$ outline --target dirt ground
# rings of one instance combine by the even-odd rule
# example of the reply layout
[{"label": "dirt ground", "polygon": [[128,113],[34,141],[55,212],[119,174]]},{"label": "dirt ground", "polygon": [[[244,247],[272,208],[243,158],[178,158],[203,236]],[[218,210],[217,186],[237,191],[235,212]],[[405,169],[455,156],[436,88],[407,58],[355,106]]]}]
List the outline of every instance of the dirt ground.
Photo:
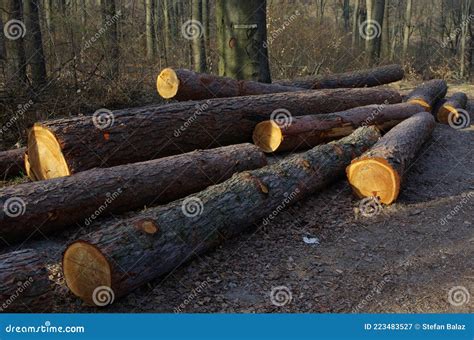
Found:
[{"label": "dirt ground", "polygon": [[411,167],[397,202],[370,217],[364,217],[359,209],[360,201],[354,197],[347,182],[342,179],[320,193],[300,202],[279,214],[271,224],[255,226],[246,233],[197,258],[121,299],[104,309],[86,307],[68,291],[62,279],[57,261],[64,248],[64,237],[72,240],[81,235],[74,230],[53,239],[36,242],[34,247],[47,250],[58,295],[55,305],[55,312],[194,312],[198,313],[217,312],[322,312],[441,312],[454,313],[474,311],[474,125],[462,131],[438,124],[432,137]]}]

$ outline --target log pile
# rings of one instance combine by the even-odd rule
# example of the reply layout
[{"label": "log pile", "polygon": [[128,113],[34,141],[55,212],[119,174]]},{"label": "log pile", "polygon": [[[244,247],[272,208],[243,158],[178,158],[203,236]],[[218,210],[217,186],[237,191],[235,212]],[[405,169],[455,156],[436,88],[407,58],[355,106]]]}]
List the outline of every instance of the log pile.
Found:
[{"label": "log pile", "polygon": [[441,102],[436,112],[436,117],[439,123],[448,124],[451,119],[452,122],[455,118],[456,120],[460,114],[460,111],[466,109],[468,101],[466,94],[461,92],[457,92],[452,94],[449,98]]},{"label": "log pile", "polygon": [[[448,87],[443,80],[431,80],[415,88],[403,101],[398,91],[374,86],[400,80],[404,71],[396,64],[368,70],[268,84],[217,77],[180,69],[164,69],[157,79],[157,90],[165,98],[173,98],[181,102],[108,112],[106,117],[84,116],[46,121],[35,124],[29,131],[27,148],[0,153],[0,170],[4,176],[26,172],[33,182],[0,187],[0,203],[4,208],[0,217],[0,238],[7,243],[24,241],[38,234],[63,237],[62,230],[88,226],[88,234],[78,239],[69,239],[63,253],[62,266],[65,281],[71,292],[88,304],[97,305],[94,295],[98,287],[110,289],[116,297],[122,296],[177,267],[194,256],[206,252],[249,227],[272,219],[275,213],[316,192],[345,175],[358,197],[376,197],[386,205],[397,199],[407,171],[415,156],[431,134],[435,124],[433,114],[441,121],[466,106],[466,95],[458,94],[443,102]],[[41,254],[31,249],[0,254],[0,298],[8,302],[7,311],[25,311],[24,306],[34,311],[51,310],[53,289]],[[263,152],[292,151],[307,148],[268,166]],[[26,292],[12,300],[18,286],[31,278],[33,282]],[[9,213],[5,208],[13,199],[22,205]],[[106,216],[128,212],[127,216]]]}]

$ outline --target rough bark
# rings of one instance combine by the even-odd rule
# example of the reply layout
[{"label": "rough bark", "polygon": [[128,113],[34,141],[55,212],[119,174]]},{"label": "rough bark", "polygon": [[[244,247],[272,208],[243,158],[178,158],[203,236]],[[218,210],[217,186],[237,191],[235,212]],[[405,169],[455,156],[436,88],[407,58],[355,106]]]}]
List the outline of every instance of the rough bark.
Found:
[{"label": "rough bark", "polygon": [[468,99],[465,93],[460,92],[456,92],[447,99],[441,102],[436,111],[436,117],[439,123],[448,124],[450,119],[451,113],[456,118],[459,114],[459,110],[465,110],[467,106]]},{"label": "rough bark", "polygon": [[212,98],[231,97],[264,94],[301,91],[306,89],[298,87],[292,87],[275,84],[270,84],[245,80],[239,80],[202,73],[198,73],[184,69],[175,69],[166,68],[157,76],[157,89],[159,94],[166,99],[172,98],[178,100],[199,100]]},{"label": "rough bark", "polygon": [[372,24],[375,34],[371,35],[371,39],[368,40],[368,50],[369,64],[371,65],[379,60],[380,56],[382,31],[384,15],[385,5],[385,0],[374,0],[373,7],[372,18]]},{"label": "rough bark", "polygon": [[319,144],[349,135],[356,129],[361,126],[370,125],[374,125],[383,131],[387,131],[394,126],[403,120],[408,118],[415,114],[425,110],[421,105],[410,103],[400,103],[402,104],[384,105],[373,105],[355,108],[340,112],[321,115],[312,115],[296,117],[289,124],[276,120],[272,120],[259,123],[254,130],[253,137],[254,144],[258,146],[265,152],[271,152],[292,151],[311,148]]},{"label": "rough bark", "polygon": [[445,81],[439,79],[435,79],[423,83],[410,92],[407,99],[408,102],[415,102],[425,107],[426,111],[432,111],[436,103],[444,98],[447,92],[447,85]]},{"label": "rough bark", "polygon": [[46,312],[52,310],[53,296],[53,284],[49,279],[43,256],[32,249],[25,249],[0,255],[0,300],[2,304],[0,306],[0,312],[5,312],[9,313],[18,312]]},{"label": "rough bark", "polygon": [[408,51],[410,35],[411,35],[411,28],[412,6],[412,0],[407,0],[406,6],[405,17],[404,29],[403,38],[403,47],[402,54],[403,60],[406,60]]},{"label": "rough bark", "polygon": [[359,28],[358,21],[359,23],[360,9],[360,1],[362,0],[355,0],[354,9],[352,19],[352,49],[355,50],[358,45],[360,39]]},{"label": "rough bark", "polygon": [[19,149],[14,149],[6,151],[0,152],[0,178],[4,179],[15,176],[21,175],[22,171],[24,173],[25,171],[23,163],[24,163],[24,156],[27,148],[17,148]]},{"label": "rough bark", "polygon": [[258,148],[251,144],[240,144],[209,150],[202,150],[180,155],[144,162],[124,165],[105,169],[94,169],[71,176],[1,188],[0,195],[4,201],[13,198],[23,201],[25,208],[23,214],[11,217],[7,215],[0,217],[0,237],[10,243],[21,241],[40,235],[55,233],[65,228],[80,225],[88,225],[97,218],[107,216],[111,213],[118,213],[169,202],[204,189],[227,179],[237,172],[259,168],[266,165],[266,158]]},{"label": "rough bark", "polygon": [[200,23],[202,30],[199,35],[192,40],[192,50],[194,70],[198,72],[206,72],[206,53],[205,36],[206,32],[205,23],[203,19],[203,7],[206,4],[203,4],[203,0],[192,0],[192,19]]},{"label": "rough bark", "polygon": [[99,230],[70,245],[66,250],[63,257],[63,266],[66,282],[71,291],[86,302],[91,303],[94,289],[99,286],[109,286],[118,298],[155,278],[172,270],[191,257],[212,249],[224,240],[238,235],[248,227],[261,222],[268,224],[281,210],[308,195],[313,194],[326,186],[343,173],[345,166],[355,157],[374,144],[380,135],[374,127],[363,127],[350,136],[335,142],[317,147],[303,154],[295,155],[275,164],[256,170],[239,173],[223,183],[211,187],[190,197],[162,206],[150,209],[120,223],[104,223]]},{"label": "rough bark", "polygon": [[395,201],[399,195],[401,183],[409,166],[422,146],[431,135],[435,125],[434,117],[431,113],[425,112],[420,112],[399,124],[391,130],[374,145],[372,149],[365,153],[360,157],[352,161],[351,165],[347,169],[347,175],[349,182],[357,196],[362,197],[377,197],[382,203],[389,204]]},{"label": "rough bark", "polygon": [[153,9],[153,1],[151,0],[145,0],[145,13],[146,21],[145,26],[146,48],[146,56],[148,60],[152,60],[154,56],[153,39],[153,23],[152,19]]},{"label": "rough bark", "polygon": [[37,176],[42,179],[64,176],[96,167],[105,167],[142,161],[190,151],[252,141],[252,133],[256,124],[275,116],[294,116],[339,111],[354,107],[377,103],[397,103],[401,101],[400,95],[395,91],[386,89],[338,89],[334,90],[308,91],[230,98],[221,98],[198,102],[191,101],[172,104],[117,111],[113,112],[114,120],[102,127],[93,117],[85,116],[47,121],[35,124],[28,134],[28,153],[31,166]]},{"label": "rough bark", "polygon": [[392,65],[384,66],[363,70],[331,75],[321,76],[320,75],[301,79],[277,81],[273,83],[286,86],[299,87],[307,89],[344,88],[370,87],[382,85],[401,80],[404,76],[404,72],[401,66],[396,64]]},{"label": "rough bark", "polygon": [[267,40],[266,21],[266,0],[218,0],[216,3],[216,11],[218,42],[219,66],[219,75],[241,80],[242,79],[258,81],[267,83],[271,82],[270,71],[268,60],[268,52],[265,44]]}]

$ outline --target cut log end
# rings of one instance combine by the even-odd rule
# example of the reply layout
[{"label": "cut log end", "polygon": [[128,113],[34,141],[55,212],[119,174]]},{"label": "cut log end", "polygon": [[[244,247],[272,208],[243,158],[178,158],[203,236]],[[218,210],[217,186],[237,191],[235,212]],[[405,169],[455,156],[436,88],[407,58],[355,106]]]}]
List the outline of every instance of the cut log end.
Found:
[{"label": "cut log end", "polygon": [[455,116],[453,117],[458,117],[459,113],[457,109],[451,105],[445,104],[438,111],[436,117],[439,123],[448,124],[449,122],[449,117],[451,113]]},{"label": "cut log end", "polygon": [[176,72],[170,68],[166,68],[158,75],[156,84],[158,93],[165,99],[169,99],[175,97],[178,91],[180,81]]},{"label": "cut log end", "polygon": [[347,176],[350,184],[355,192],[360,198],[365,197],[378,197],[382,203],[389,204],[397,199],[400,189],[400,178],[398,174],[386,160],[382,158],[366,158],[355,160],[347,169]]},{"label": "cut log end", "polygon": [[278,124],[271,120],[259,123],[255,128],[253,134],[253,143],[266,153],[270,153],[276,151],[279,147],[283,140],[283,136],[281,128]]},{"label": "cut log end", "polygon": [[110,265],[105,257],[97,247],[83,241],[76,241],[67,248],[63,256],[63,271],[67,286],[77,296],[90,305],[95,305],[93,296],[95,289],[102,286],[111,287],[112,278]]},{"label": "cut log end", "polygon": [[426,112],[430,112],[432,109],[431,105],[424,100],[425,99],[417,98],[412,98],[408,100],[408,103],[418,104],[424,108]]},{"label": "cut log end", "polygon": [[42,180],[66,176],[70,176],[70,170],[62,153],[61,148],[54,134],[40,125],[36,125],[29,131],[28,142],[28,152],[29,170],[30,174],[35,174],[29,177],[33,180]]}]

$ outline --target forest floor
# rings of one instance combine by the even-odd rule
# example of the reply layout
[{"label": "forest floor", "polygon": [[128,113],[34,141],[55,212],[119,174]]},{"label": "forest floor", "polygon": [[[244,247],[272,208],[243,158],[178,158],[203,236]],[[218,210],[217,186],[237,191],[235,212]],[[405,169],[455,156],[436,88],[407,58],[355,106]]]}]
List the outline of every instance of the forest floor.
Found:
[{"label": "forest floor", "polygon": [[[467,129],[457,130],[438,123],[432,137],[410,168],[397,203],[382,209],[373,217],[364,217],[359,210],[359,200],[354,197],[346,181],[340,180],[320,193],[300,202],[279,214],[271,224],[255,226],[242,235],[201,256],[115,302],[104,310],[85,306],[69,292],[65,285],[57,263],[65,246],[64,237],[73,240],[81,235],[74,230],[47,240],[37,241],[33,247],[46,250],[51,264],[51,274],[57,283],[56,312],[229,312],[438,312],[453,313],[474,311],[474,155],[474,125]],[[457,296],[451,303],[448,294],[453,287],[461,287],[465,300],[456,307]],[[451,86],[450,92],[461,89],[474,99],[474,85]],[[412,84],[402,84],[399,88],[405,92]]]}]

